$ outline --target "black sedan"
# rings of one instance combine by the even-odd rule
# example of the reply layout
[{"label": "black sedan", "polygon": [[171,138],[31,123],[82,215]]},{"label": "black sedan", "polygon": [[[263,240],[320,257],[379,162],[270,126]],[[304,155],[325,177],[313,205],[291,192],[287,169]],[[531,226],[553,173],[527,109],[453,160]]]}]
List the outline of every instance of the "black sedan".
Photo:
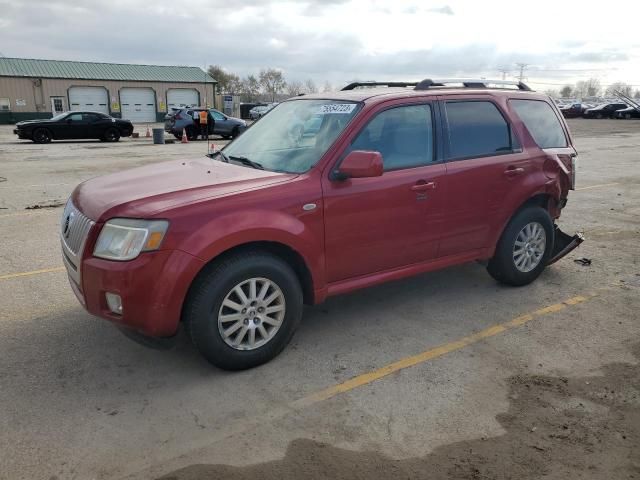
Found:
[{"label": "black sedan", "polygon": [[615,112],[615,118],[619,119],[623,119],[640,118],[640,111],[638,110],[634,107],[627,107],[629,108],[622,109]]},{"label": "black sedan", "polygon": [[131,121],[118,119],[99,112],[83,112],[73,111],[60,114],[50,119],[22,121],[17,123],[14,132],[20,139],[31,140],[36,143],[48,143],[52,140],[75,139],[96,139],[109,142],[116,142],[122,137],[130,136],[134,130]]},{"label": "black sedan", "polygon": [[606,104],[599,105],[593,108],[587,109],[584,111],[583,116],[585,118],[613,118],[617,110],[623,109],[627,107],[626,103],[610,103]]}]

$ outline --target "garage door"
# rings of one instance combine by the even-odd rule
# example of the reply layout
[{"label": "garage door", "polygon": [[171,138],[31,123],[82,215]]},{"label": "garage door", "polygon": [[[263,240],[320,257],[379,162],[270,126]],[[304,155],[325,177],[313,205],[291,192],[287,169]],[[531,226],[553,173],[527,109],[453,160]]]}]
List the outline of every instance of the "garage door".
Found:
[{"label": "garage door", "polygon": [[109,114],[108,101],[108,94],[106,89],[102,87],[69,87],[69,98],[70,110],[82,110],[95,111]]},{"label": "garage door", "polygon": [[156,116],[155,94],[153,90],[148,88],[122,88],[120,91],[120,101],[122,118],[127,119],[133,122],[156,122]]},{"label": "garage door", "polygon": [[193,89],[169,89],[167,92],[167,101],[168,111],[171,111],[171,108],[188,107],[192,107],[199,106],[199,94],[197,90]]}]

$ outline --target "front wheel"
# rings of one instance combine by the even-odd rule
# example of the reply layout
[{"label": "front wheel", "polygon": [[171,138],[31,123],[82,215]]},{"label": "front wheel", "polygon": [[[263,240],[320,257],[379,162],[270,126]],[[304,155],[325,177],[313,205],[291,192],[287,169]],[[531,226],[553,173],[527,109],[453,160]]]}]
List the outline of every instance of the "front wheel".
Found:
[{"label": "front wheel", "polygon": [[118,142],[120,138],[120,134],[118,130],[114,128],[110,128],[104,133],[103,137],[105,141],[110,142]]},{"label": "front wheel", "polygon": [[301,320],[303,298],[301,286],[293,269],[278,257],[257,251],[253,251],[235,255],[213,264],[200,274],[193,285],[186,303],[183,318],[186,328],[196,347],[210,363],[227,370],[240,370],[257,366],[270,360],[279,354],[290,341]]},{"label": "front wheel", "polygon": [[554,228],[553,223],[547,211],[540,207],[527,207],[518,212],[511,220],[505,229],[498,243],[494,256],[489,262],[487,269],[489,273],[493,278],[502,283],[515,286],[521,286],[531,283],[542,273],[553,251],[554,237]]},{"label": "front wheel", "polygon": [[52,138],[51,134],[49,130],[45,128],[38,128],[33,132],[32,139],[34,143],[43,144],[50,143]]}]

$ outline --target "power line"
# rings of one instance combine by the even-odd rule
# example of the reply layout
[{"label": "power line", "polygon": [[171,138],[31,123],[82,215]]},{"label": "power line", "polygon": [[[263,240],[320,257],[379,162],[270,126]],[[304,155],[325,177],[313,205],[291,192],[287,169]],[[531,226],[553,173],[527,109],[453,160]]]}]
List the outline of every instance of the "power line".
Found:
[{"label": "power line", "polygon": [[517,63],[515,64],[519,67],[520,71],[518,78],[520,82],[523,82],[524,78],[525,80],[524,71],[529,64],[523,63]]}]

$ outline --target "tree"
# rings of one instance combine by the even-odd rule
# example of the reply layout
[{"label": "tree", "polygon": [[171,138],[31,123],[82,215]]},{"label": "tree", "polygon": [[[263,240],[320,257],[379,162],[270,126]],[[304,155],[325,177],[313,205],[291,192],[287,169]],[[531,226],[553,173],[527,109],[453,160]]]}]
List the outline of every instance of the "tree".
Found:
[{"label": "tree", "polygon": [[569,98],[573,92],[573,90],[571,86],[570,85],[566,85],[560,90],[560,94],[562,98]]},{"label": "tree", "polygon": [[253,75],[249,75],[242,80],[242,90],[243,100],[250,102],[256,101],[260,93],[260,85],[258,79]]},{"label": "tree", "polygon": [[585,82],[586,92],[587,96],[593,97],[599,95],[601,91],[601,85],[600,81],[596,78],[590,78]]},{"label": "tree", "polygon": [[327,80],[324,85],[323,90],[323,92],[329,92],[333,91],[333,87],[331,83]]},{"label": "tree", "polygon": [[551,89],[547,89],[546,91],[545,89],[545,94],[552,98],[558,98],[559,96],[559,94],[557,90]]},{"label": "tree", "polygon": [[632,87],[624,82],[615,82],[607,87],[605,94],[608,96],[613,96],[617,92],[623,93],[624,95],[631,96],[632,92]]},{"label": "tree", "polygon": [[310,78],[305,81],[305,87],[306,93],[312,94],[313,93],[317,93],[318,89],[313,79]]},{"label": "tree", "polygon": [[232,74],[227,73],[221,66],[217,65],[212,65],[208,67],[207,73],[217,81],[217,87],[218,93],[227,93],[229,90],[231,78]]},{"label": "tree", "polygon": [[288,82],[286,86],[286,92],[288,96],[293,97],[298,95],[302,93],[304,93],[304,87],[301,81],[294,80],[289,82]]},{"label": "tree", "polygon": [[640,90],[636,90],[634,94],[634,98],[636,99],[640,99]]},{"label": "tree", "polygon": [[275,102],[276,96],[277,95],[282,92],[286,85],[283,73],[279,70],[272,68],[261,70],[259,74],[259,82],[264,90],[270,97],[272,102]]}]

